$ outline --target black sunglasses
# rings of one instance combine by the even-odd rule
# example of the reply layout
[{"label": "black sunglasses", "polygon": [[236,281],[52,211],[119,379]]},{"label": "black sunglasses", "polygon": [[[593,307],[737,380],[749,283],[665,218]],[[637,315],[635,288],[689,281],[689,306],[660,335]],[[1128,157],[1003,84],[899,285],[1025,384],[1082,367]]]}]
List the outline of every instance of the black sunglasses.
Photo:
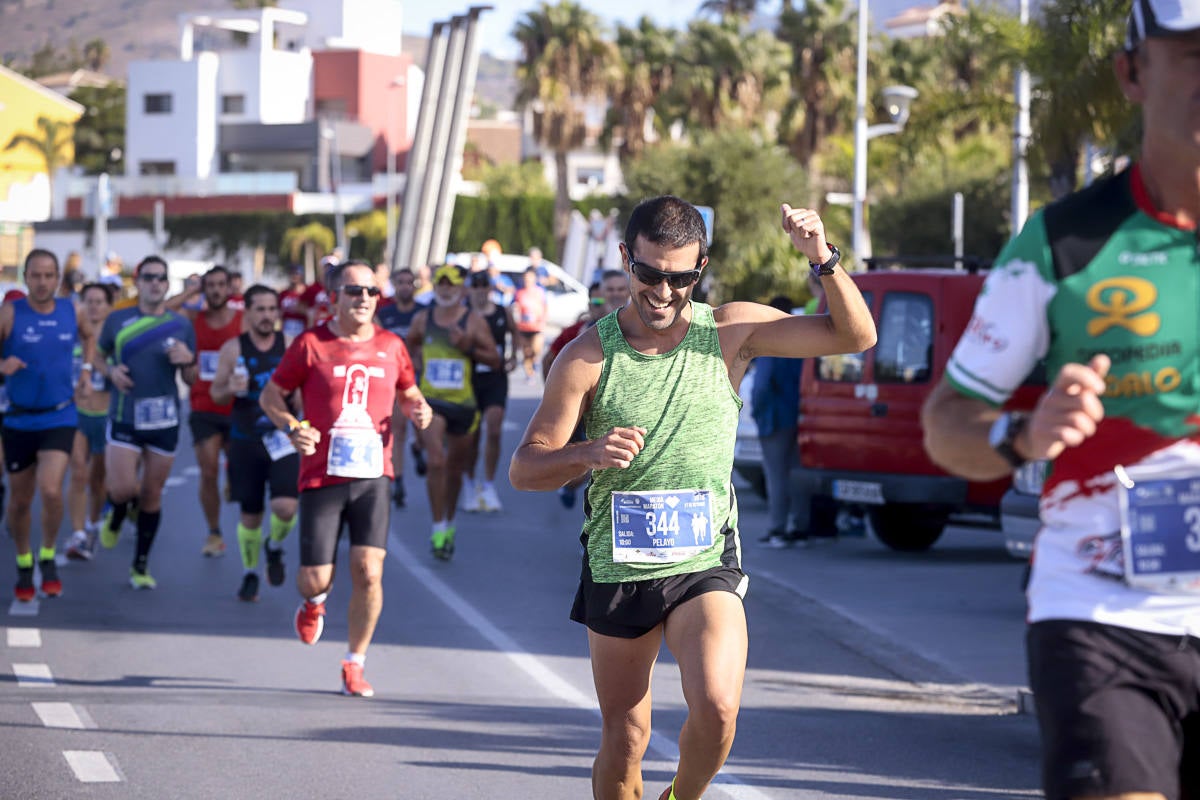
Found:
[{"label": "black sunglasses", "polygon": [[169,281],[169,276],[165,273],[145,273],[139,274],[138,279],[149,282],[161,282],[165,283]]},{"label": "black sunglasses", "polygon": [[698,268],[693,270],[678,272],[667,272],[659,270],[651,266],[636,260],[632,256],[628,256],[629,268],[638,281],[649,286],[656,286],[665,280],[671,289],[683,289],[695,283],[700,277],[702,270]]},{"label": "black sunglasses", "polygon": [[377,297],[381,294],[381,290],[376,286],[366,286],[351,284],[341,286],[341,291],[351,297],[362,297],[364,293],[373,298]]}]

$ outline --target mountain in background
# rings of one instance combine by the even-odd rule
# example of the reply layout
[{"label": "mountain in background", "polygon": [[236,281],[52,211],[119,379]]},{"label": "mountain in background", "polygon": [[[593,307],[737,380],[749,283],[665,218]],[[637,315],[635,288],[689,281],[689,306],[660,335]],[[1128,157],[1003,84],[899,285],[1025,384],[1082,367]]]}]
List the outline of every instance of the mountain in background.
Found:
[{"label": "mountain in background", "polygon": [[[178,15],[207,8],[217,11],[232,9],[232,4],[224,0],[57,0],[0,0],[0,62],[19,69],[28,63],[35,52],[47,44],[64,53],[73,47],[80,53],[89,41],[102,38],[108,47],[109,57],[101,71],[125,81],[130,61],[178,58],[179,46]],[[476,91],[480,100],[500,108],[511,108],[516,91],[514,63],[483,55],[480,60]],[[412,56],[418,66],[424,67],[427,37],[403,34],[402,50]]]}]

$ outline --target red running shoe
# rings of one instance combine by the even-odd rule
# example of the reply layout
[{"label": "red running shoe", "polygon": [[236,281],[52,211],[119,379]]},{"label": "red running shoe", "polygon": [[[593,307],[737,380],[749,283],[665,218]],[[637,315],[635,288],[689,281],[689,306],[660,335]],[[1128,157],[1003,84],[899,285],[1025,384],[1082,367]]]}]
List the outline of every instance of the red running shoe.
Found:
[{"label": "red running shoe", "polygon": [[325,610],[324,603],[315,603],[305,600],[300,604],[295,615],[294,628],[300,640],[309,646],[318,642],[323,631]]},{"label": "red running shoe", "polygon": [[374,693],[372,686],[365,679],[363,674],[364,670],[363,666],[348,660],[342,660],[342,693],[347,696],[373,697]]},{"label": "red running shoe", "polygon": [[19,601],[24,602],[30,602],[36,598],[36,590],[33,578],[33,566],[28,567],[18,567],[18,579],[14,589],[15,598]]},{"label": "red running shoe", "polygon": [[57,574],[56,563],[53,559],[39,560],[39,569],[41,573],[41,590],[44,595],[48,597],[57,597],[61,595],[62,591],[62,583]]}]

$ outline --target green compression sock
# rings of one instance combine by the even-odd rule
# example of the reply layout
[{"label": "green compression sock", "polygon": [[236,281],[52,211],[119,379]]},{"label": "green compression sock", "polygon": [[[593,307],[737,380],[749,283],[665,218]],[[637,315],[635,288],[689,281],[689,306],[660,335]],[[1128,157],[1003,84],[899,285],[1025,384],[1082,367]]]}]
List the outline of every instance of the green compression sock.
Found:
[{"label": "green compression sock", "polygon": [[33,552],[15,555],[18,568],[32,568],[33,564]]},{"label": "green compression sock", "polygon": [[237,538],[244,568],[251,571],[258,569],[259,556],[262,540],[261,530],[248,528],[239,523],[237,527]]},{"label": "green compression sock", "polygon": [[295,520],[294,516],[291,520],[284,520],[272,513],[270,517],[270,540],[275,543],[279,543],[285,540],[292,530],[295,524]]},{"label": "green compression sock", "polygon": [[39,550],[38,559],[42,561],[49,560],[54,560],[56,556],[56,552],[55,548],[41,547]]}]

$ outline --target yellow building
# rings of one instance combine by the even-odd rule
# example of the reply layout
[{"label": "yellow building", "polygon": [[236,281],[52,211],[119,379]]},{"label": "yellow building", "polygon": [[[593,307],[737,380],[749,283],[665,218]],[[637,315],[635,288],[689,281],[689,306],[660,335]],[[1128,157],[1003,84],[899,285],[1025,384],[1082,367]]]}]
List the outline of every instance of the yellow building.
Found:
[{"label": "yellow building", "polygon": [[9,69],[0,66],[0,222],[23,223],[44,220],[50,217],[53,176],[47,175],[45,160],[37,148],[24,144],[8,149],[15,135],[24,134],[40,140],[45,139],[45,131],[37,124],[40,116],[57,123],[66,123],[56,137],[62,144],[58,151],[62,159],[61,167],[72,165],[74,158],[73,137],[74,123],[83,115],[84,107]]}]

